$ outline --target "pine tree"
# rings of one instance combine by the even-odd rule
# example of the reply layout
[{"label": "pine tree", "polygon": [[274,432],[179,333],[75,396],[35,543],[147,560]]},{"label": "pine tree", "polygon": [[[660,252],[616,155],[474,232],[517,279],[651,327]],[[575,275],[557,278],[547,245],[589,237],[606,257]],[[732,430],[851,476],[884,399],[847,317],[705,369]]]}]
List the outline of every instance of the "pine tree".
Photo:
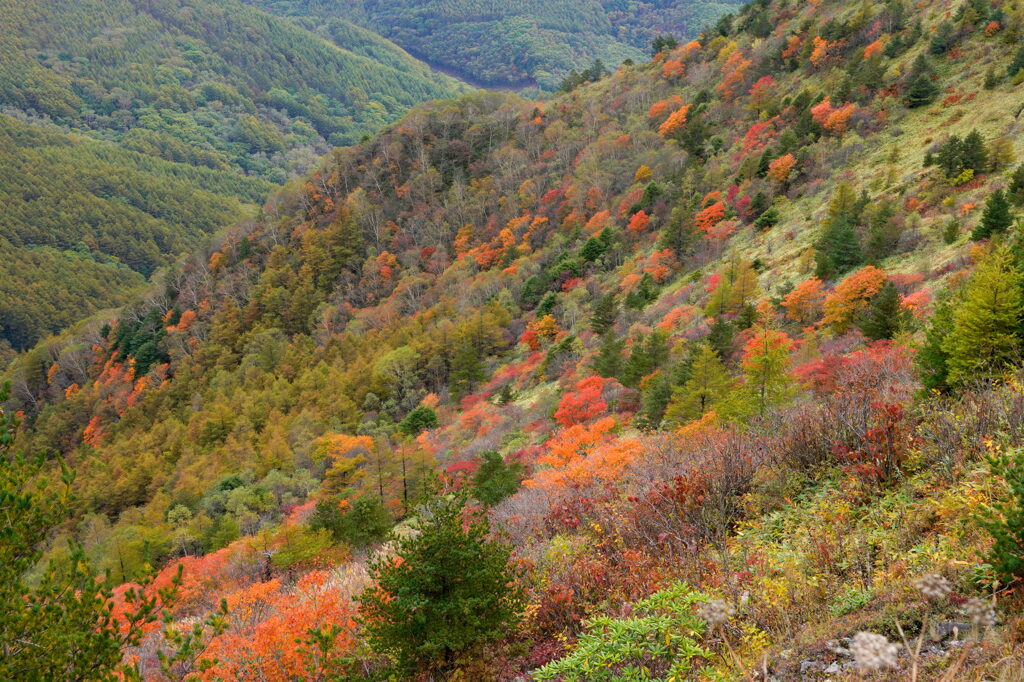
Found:
[{"label": "pine tree", "polygon": [[399,430],[407,436],[414,437],[425,430],[438,427],[438,418],[436,413],[432,408],[422,405],[415,408],[407,414],[405,418],[399,423]]},{"label": "pine tree", "polygon": [[906,310],[902,307],[899,292],[893,284],[888,281],[871,300],[860,321],[859,326],[866,337],[872,340],[892,339],[900,330],[906,320]]},{"label": "pine tree", "polygon": [[641,310],[650,303],[658,298],[659,292],[658,287],[653,278],[649,273],[644,273],[639,283],[627,296],[625,302],[627,307],[639,310]]},{"label": "pine tree", "polygon": [[662,421],[668,404],[671,399],[673,387],[672,377],[667,371],[661,371],[644,383],[641,394],[641,414],[647,428],[658,428]]},{"label": "pine tree", "polygon": [[473,494],[475,498],[487,506],[494,506],[517,491],[523,471],[523,466],[518,462],[506,463],[499,453],[491,450],[481,453],[481,463],[473,477]]},{"label": "pine tree", "polygon": [[1024,554],[1021,550],[1024,545],[1024,451],[1019,449],[1004,451],[998,448],[989,458],[990,471],[1006,482],[1005,490],[994,502],[982,512],[982,526],[992,537],[993,541],[987,560],[1005,586],[1013,586],[1024,578]]},{"label": "pine tree", "polygon": [[691,370],[690,378],[681,386],[673,390],[672,399],[665,413],[665,421],[670,424],[679,424],[701,417],[726,395],[731,385],[732,381],[720,359],[709,343],[703,343],[697,350]]},{"label": "pine tree", "polygon": [[948,245],[955,243],[959,239],[961,232],[961,228],[959,223],[955,217],[950,217],[947,221],[942,234],[943,242]]},{"label": "pine tree", "polygon": [[592,315],[590,319],[590,325],[593,332],[599,335],[604,335],[614,324],[618,314],[618,311],[614,293],[610,293],[601,297],[596,304]]},{"label": "pine tree", "polygon": [[656,331],[635,343],[632,351],[622,370],[621,380],[624,385],[634,387],[638,384],[640,380],[662,365],[668,358],[669,351],[667,343],[667,334],[662,331]]},{"label": "pine tree", "polygon": [[980,263],[965,286],[962,300],[953,312],[951,331],[942,343],[942,350],[948,355],[949,383],[955,385],[981,378],[998,376],[1010,362],[1016,359],[1020,348],[1019,332],[1022,298],[1020,276],[1014,266],[1012,254],[1007,247],[999,247]]},{"label": "pine tree", "polygon": [[952,301],[948,300],[941,303],[936,309],[929,322],[924,343],[915,357],[916,362],[921,371],[922,382],[926,389],[936,391],[946,391],[949,387],[949,355],[943,346],[953,327],[953,316],[954,306]]},{"label": "pine tree", "polygon": [[941,90],[933,81],[933,70],[924,55],[920,55],[912,67],[906,94],[906,101],[909,108],[917,108],[928,104],[935,100]]},{"label": "pine tree", "polygon": [[605,247],[597,237],[590,237],[584,244],[581,250],[580,254],[583,259],[589,262],[597,261],[605,253]]},{"label": "pine tree", "polygon": [[1017,73],[1024,69],[1024,46],[1022,46],[1015,55],[1014,59],[1012,61],[1008,66],[1007,71],[1007,75],[1012,78],[1017,75]]},{"label": "pine tree", "polygon": [[678,46],[678,41],[673,35],[669,34],[664,35],[660,34],[654,38],[652,45],[652,54],[658,54],[664,52],[669,52]]},{"label": "pine tree", "polygon": [[900,235],[899,224],[895,221],[896,211],[891,201],[882,201],[871,214],[867,238],[864,251],[868,264],[875,264],[886,257],[893,254],[898,244]]},{"label": "pine tree", "polygon": [[543,317],[551,313],[554,309],[558,302],[558,295],[554,292],[547,292],[541,300],[536,309],[536,313],[537,317]]},{"label": "pine tree", "polygon": [[939,148],[935,160],[936,164],[943,173],[946,178],[953,178],[959,175],[964,169],[964,142],[959,136],[953,135],[944,143]]},{"label": "pine tree", "polygon": [[1024,163],[1021,163],[1015,170],[1011,176],[1010,184],[1007,193],[1008,198],[1017,206],[1024,206]]},{"label": "pine tree", "polygon": [[831,222],[816,245],[816,268],[815,275],[823,279],[830,279],[864,263],[864,258],[858,235],[852,223],[847,218],[839,218]]},{"label": "pine tree", "polygon": [[721,359],[727,360],[733,351],[733,342],[735,335],[735,326],[720,315],[715,320],[710,329],[707,339],[708,342]]},{"label": "pine tree", "polygon": [[393,553],[376,560],[370,567],[371,583],[359,596],[360,618],[366,637],[375,652],[391,656],[397,661],[399,674],[405,680],[420,676],[445,678],[452,672],[458,655],[484,643],[500,638],[519,619],[524,603],[523,594],[510,567],[512,547],[488,538],[490,530],[486,515],[476,512],[464,523],[465,496],[437,497],[433,506],[420,513],[419,533],[398,539]]},{"label": "pine tree", "polygon": [[759,190],[753,197],[749,206],[750,215],[752,220],[756,222],[757,219],[761,217],[764,212],[768,210],[771,205],[770,200],[764,192]]},{"label": "pine tree", "polygon": [[989,238],[1004,231],[1012,225],[1013,219],[1010,204],[1003,189],[998,189],[988,198],[980,223],[972,232],[972,239],[976,241]]},{"label": "pine tree", "polygon": [[987,147],[983,137],[977,130],[973,130],[963,139],[961,152],[964,168],[969,168],[975,171],[975,173],[980,173],[988,169],[989,163],[989,155]]},{"label": "pine tree", "polygon": [[944,55],[956,43],[956,26],[951,22],[947,20],[940,23],[936,30],[929,47],[930,53],[934,55]]},{"label": "pine tree", "polygon": [[623,342],[617,338],[613,330],[609,328],[602,337],[602,341],[597,355],[594,360],[592,366],[595,373],[606,378],[614,378],[618,376],[621,370]]},{"label": "pine tree", "polygon": [[453,394],[459,397],[469,394],[475,384],[485,378],[485,367],[475,347],[469,339],[464,339],[458,348],[452,360],[451,373],[449,378]]}]

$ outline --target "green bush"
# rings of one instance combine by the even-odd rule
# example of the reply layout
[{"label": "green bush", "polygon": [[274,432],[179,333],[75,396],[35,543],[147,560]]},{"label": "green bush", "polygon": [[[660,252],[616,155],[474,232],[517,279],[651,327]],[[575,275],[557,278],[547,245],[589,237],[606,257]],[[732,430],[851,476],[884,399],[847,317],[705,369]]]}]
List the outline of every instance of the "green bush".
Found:
[{"label": "green bush", "polygon": [[705,624],[694,612],[694,606],[707,600],[706,596],[683,583],[676,584],[634,604],[633,615],[623,618],[601,616],[585,621],[583,632],[569,654],[536,670],[532,676],[538,680],[553,680],[599,682],[674,680],[684,679],[702,659],[712,654],[698,643],[705,630]]}]

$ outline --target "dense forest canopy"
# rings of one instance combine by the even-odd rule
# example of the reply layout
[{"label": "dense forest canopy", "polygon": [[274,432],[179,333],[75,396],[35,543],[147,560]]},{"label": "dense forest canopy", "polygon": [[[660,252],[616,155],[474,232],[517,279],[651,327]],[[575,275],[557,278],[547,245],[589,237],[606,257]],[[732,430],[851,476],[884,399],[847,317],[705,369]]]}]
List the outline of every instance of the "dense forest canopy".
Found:
[{"label": "dense forest canopy", "polygon": [[[741,679],[755,671],[782,679],[1013,679],[1020,672],[1024,525],[1024,162],[1020,95],[1024,77],[1024,3],[1013,0],[860,3],[757,0],[689,42],[660,41],[657,55],[542,101],[484,90],[424,105],[358,145],[334,150],[315,173],[275,194],[258,213],[200,247],[129,304],[33,347],[12,363],[0,421],[0,499],[30,499],[16,508],[33,522],[0,612],[0,636],[29,619],[59,575],[104,574],[97,587],[71,593],[115,608],[69,614],[97,622],[95,648],[112,676],[119,663],[145,679],[332,679],[628,680]],[[22,655],[23,646],[0,667],[38,671],[55,657]],[[123,660],[110,661],[110,618],[126,633]],[[34,465],[8,454],[14,449],[48,455]],[[155,608],[167,616],[164,628],[150,627]]]},{"label": "dense forest canopy", "polygon": [[0,244],[4,245],[0,266],[0,339],[19,350],[28,349],[40,339],[78,321],[97,310],[124,304],[149,275],[200,245],[203,239],[250,212],[274,186],[261,179],[166,160],[80,135],[64,133],[52,126],[39,126],[0,115]]},{"label": "dense forest canopy", "polygon": [[0,104],[123,142],[128,148],[209,167],[229,166],[281,181],[292,171],[302,171],[331,145],[352,144],[422,100],[455,94],[460,86],[430,70],[369,31],[349,30],[347,44],[335,45],[290,23],[250,9],[239,3],[202,0],[63,0],[45,3],[13,1],[5,2],[0,78]]},{"label": "dense forest canopy", "polygon": [[438,68],[485,87],[516,87],[535,86],[554,91],[571,71],[584,71],[597,59],[612,67],[627,59],[644,60],[653,41],[661,33],[687,39],[741,3],[734,1],[672,0],[638,3],[615,0],[575,0],[554,3],[543,0],[426,0],[245,0],[251,4],[280,15],[302,17],[317,25],[326,21],[327,33],[336,37],[335,23],[340,19],[354,22],[376,31]]},{"label": "dense forest canopy", "polygon": [[309,171],[334,145],[349,145],[394,120],[415,103],[460,92],[465,87],[434,73],[393,44],[364,29],[336,21],[333,41],[240,4],[201,0],[136,2],[126,0],[40,2],[5,1],[0,24],[0,243],[3,247],[0,320],[0,364],[6,364],[11,348],[22,350],[98,310],[123,304],[142,281],[224,227],[254,212],[276,185]]}]

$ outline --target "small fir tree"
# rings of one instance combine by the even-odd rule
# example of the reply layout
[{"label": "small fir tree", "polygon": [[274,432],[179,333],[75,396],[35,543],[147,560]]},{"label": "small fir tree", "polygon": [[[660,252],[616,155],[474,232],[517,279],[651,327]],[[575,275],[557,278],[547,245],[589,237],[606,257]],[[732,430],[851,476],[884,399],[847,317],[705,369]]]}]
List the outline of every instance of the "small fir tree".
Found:
[{"label": "small fir tree", "polygon": [[950,384],[962,384],[976,379],[998,377],[1010,362],[1017,358],[1020,346],[1019,331],[1022,299],[1020,275],[1014,266],[1012,254],[1007,247],[999,247],[980,263],[965,286],[963,299],[953,312],[951,330],[942,343],[942,350],[947,354],[948,380]]},{"label": "small fir tree", "polygon": [[515,493],[518,489],[523,473],[523,466],[518,462],[507,463],[497,451],[489,450],[481,454],[481,462],[473,477],[473,496],[486,506],[493,506]]},{"label": "small fir tree", "polygon": [[614,324],[618,314],[618,307],[616,302],[614,293],[610,293],[601,297],[596,304],[592,315],[590,319],[590,325],[593,332],[599,335],[604,335]]},{"label": "small fir tree", "polygon": [[892,339],[900,330],[905,323],[907,311],[902,307],[900,296],[898,291],[892,282],[887,282],[871,300],[860,321],[859,326],[864,335],[872,340]]},{"label": "small fir tree", "polygon": [[1003,189],[997,189],[988,199],[980,222],[972,233],[972,240],[986,239],[1003,232],[1012,225],[1013,217],[1010,204]]},{"label": "small fir tree", "polygon": [[466,512],[464,495],[436,497],[432,504],[421,512],[418,532],[398,539],[393,554],[379,558],[370,567],[372,582],[359,596],[360,620],[367,640],[376,652],[392,657],[399,673],[411,677],[420,675],[446,677],[456,668],[459,656],[484,643],[500,638],[519,618],[523,608],[523,593],[510,566],[512,547],[490,538],[490,528],[485,514]]}]

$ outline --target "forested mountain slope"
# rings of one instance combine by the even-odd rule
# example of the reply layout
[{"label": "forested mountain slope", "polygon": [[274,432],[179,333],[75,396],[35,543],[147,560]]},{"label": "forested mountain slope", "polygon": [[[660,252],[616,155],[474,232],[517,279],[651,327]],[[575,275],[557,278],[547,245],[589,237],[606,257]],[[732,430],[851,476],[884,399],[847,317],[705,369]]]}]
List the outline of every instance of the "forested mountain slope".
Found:
[{"label": "forested mountain slope", "polygon": [[125,294],[160,266],[167,265],[218,228],[237,221],[291,175],[307,173],[332,146],[352,144],[424,100],[451,95],[465,88],[428,68],[388,41],[352,25],[333,43],[289,23],[236,3],[199,1],[29,2],[6,0],[0,9],[0,110],[10,115],[0,117],[3,163],[0,180],[0,239],[4,245],[2,290],[8,295],[0,316],[0,341],[20,350],[96,310],[125,303]]},{"label": "forested mountain slope", "polygon": [[333,145],[352,144],[425,99],[448,96],[460,90],[453,81],[438,75],[378,37],[366,31],[351,31],[348,44],[337,46],[290,23],[232,1],[186,0],[61,0],[47,3],[4,1],[3,47],[0,62],[0,105],[44,116],[62,124],[85,129],[122,142],[128,148],[210,167],[233,167],[279,180]]},{"label": "forested mountain slope", "polygon": [[[444,679],[458,669],[466,679],[735,679],[755,670],[778,676],[893,679],[992,678],[1020,670],[1020,557],[1024,416],[1020,374],[1024,180],[1021,136],[1024,6],[1017,2],[846,3],[764,0],[699,39],[546,102],[487,92],[421,107],[366,143],[333,153],[324,168],[193,257],[157,290],[110,319],[38,346],[11,367],[12,408],[25,412],[18,443],[30,453],[55,449],[77,475],[69,520],[53,535],[54,558],[71,536],[115,584],[164,566],[150,593],[184,571],[173,618],[198,629],[210,680],[302,677],[311,667],[357,678]],[[966,621],[971,644],[930,644],[917,657],[894,650],[889,641]],[[130,654],[148,678],[162,679],[155,652],[175,649],[174,638],[153,631]],[[460,493],[470,497],[465,514],[481,510],[510,550],[484,542],[483,526],[460,524]],[[395,523],[397,561],[379,543]],[[826,643],[862,632],[840,649]]]},{"label": "forested mountain slope", "polygon": [[64,134],[54,127],[33,125],[0,115],[0,279],[0,343],[21,350],[31,348],[40,338],[67,327],[99,309],[125,304],[155,269],[194,249],[217,229],[235,222],[247,212],[252,213],[275,186],[260,179],[160,159],[83,136]]},{"label": "forested mountain slope", "polygon": [[385,36],[434,66],[485,87],[514,87],[537,86],[549,90],[556,89],[571,70],[584,71],[598,58],[612,67],[627,59],[643,60],[655,36],[672,34],[687,39],[740,4],[732,0],[709,2],[702,0],[659,0],[648,3],[632,3],[619,0],[574,0],[567,2],[547,2],[540,0],[495,1],[377,0],[245,0],[272,13],[305,18],[313,26],[324,26],[327,34],[344,41],[347,31],[345,20],[355,22]]}]

